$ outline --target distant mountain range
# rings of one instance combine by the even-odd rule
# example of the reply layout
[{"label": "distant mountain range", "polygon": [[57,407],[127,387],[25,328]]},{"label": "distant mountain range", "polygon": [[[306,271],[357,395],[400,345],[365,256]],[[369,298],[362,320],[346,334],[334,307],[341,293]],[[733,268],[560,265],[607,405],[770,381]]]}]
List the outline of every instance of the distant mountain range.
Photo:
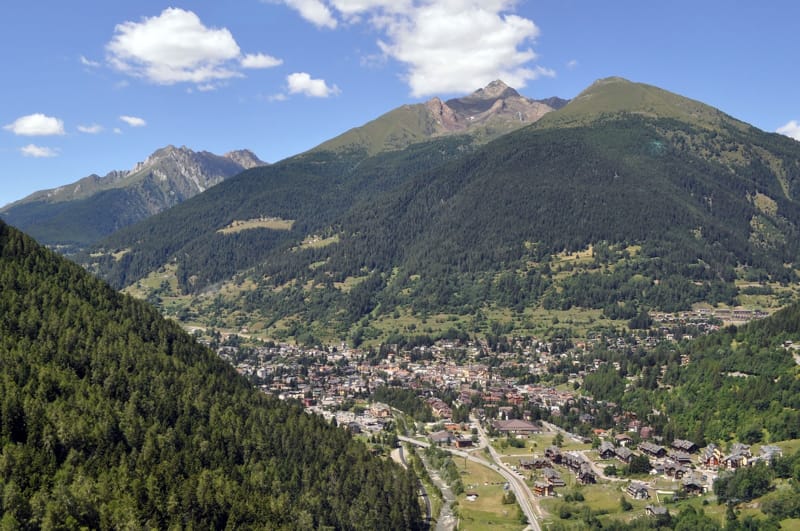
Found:
[{"label": "distant mountain range", "polygon": [[203,191],[244,170],[265,165],[256,155],[247,150],[234,151],[221,156],[204,151],[196,152],[186,147],[176,147],[171,145],[156,151],[129,171],[113,171],[103,177],[92,175],[70,184],[47,190],[39,191],[0,209],[0,215],[7,223],[17,226],[43,243],[54,246],[85,246],[122,228],[173,206]]},{"label": "distant mountain range", "polygon": [[[312,150],[270,166],[251,169],[165,212],[117,232],[83,258],[85,264],[120,288],[125,287],[156,302],[166,301],[179,318],[235,328],[243,324],[272,336],[364,339],[394,333],[413,334],[414,327],[435,330],[427,316],[443,314],[441,327],[492,331],[492,314],[516,331],[535,331],[532,309],[584,309],[612,319],[629,319],[645,310],[677,311],[698,303],[737,305],[746,285],[775,294],[796,279],[800,258],[800,146],[791,139],[759,130],[702,103],[654,87],[617,78],[601,79],[556,111],[527,100],[531,114],[525,114],[516,91],[496,82],[466,98],[401,107]],[[219,293],[212,307],[198,293]],[[497,120],[512,130],[501,134]],[[429,108],[440,109],[438,123]]]}]

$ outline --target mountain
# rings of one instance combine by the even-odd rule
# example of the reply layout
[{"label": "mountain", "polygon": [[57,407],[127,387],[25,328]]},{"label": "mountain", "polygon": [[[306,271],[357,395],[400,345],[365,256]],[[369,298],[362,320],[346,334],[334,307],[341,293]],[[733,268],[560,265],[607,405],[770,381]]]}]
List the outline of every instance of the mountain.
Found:
[{"label": "mountain", "polygon": [[[791,139],[759,130],[699,102],[650,86],[614,78],[598,81],[566,105],[531,124],[481,144],[467,134],[451,134],[371,155],[366,149],[343,149],[341,139],[269,167],[250,170],[160,215],[115,234],[83,262],[115,284],[150,299],[181,319],[235,329],[243,325],[271,336],[366,339],[419,333],[446,334],[450,329],[486,333],[503,328],[531,333],[544,331],[536,311],[567,312],[578,308],[591,320],[609,326],[647,310],[678,311],[699,303],[737,305],[750,288],[768,295],[757,304],[778,304],[790,295],[800,257],[800,146]],[[476,112],[514,97],[509,88],[498,85],[446,106],[454,112]]]},{"label": "mountain", "polygon": [[117,529],[170,528],[226,529],[422,529],[415,476],[389,460],[374,457],[364,444],[354,441],[346,431],[327,424],[320,416],[306,414],[299,405],[283,403],[258,391],[226,363],[147,304],[119,294],[72,263],[0,221],[0,387],[0,491],[2,495],[2,527],[12,529],[57,528]]},{"label": "mountain", "polygon": [[170,145],[157,151],[128,171],[112,171],[104,177],[92,175],[71,184],[48,190],[38,191],[25,198],[0,209],[0,215],[6,222],[26,231],[43,243],[55,246],[69,246],[90,244],[119,229],[162,211],[206,190],[243,170],[266,165],[248,150],[235,151],[219,156],[205,151],[195,152],[183,146],[179,148]]},{"label": "mountain", "polygon": [[557,97],[546,100],[535,100],[524,97],[501,81],[497,80],[467,96],[443,101],[436,97],[424,103],[404,105],[360,127],[355,128],[318,146],[315,151],[343,150],[364,150],[371,155],[387,150],[403,149],[411,144],[447,135],[470,133],[479,142],[483,143],[513,130],[533,123],[565,102]]}]

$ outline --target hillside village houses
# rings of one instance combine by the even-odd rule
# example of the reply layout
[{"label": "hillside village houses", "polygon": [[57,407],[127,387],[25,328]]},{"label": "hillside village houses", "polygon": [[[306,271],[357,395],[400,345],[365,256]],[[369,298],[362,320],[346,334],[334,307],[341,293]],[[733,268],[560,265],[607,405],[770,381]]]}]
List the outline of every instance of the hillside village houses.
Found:
[{"label": "hillside village houses", "polygon": [[[597,403],[575,391],[536,383],[519,383],[520,375],[544,374],[554,365],[584,358],[599,340],[609,349],[634,347],[622,340],[593,337],[564,352],[542,341],[522,342],[516,340],[508,345],[510,351],[492,353],[493,363],[486,363],[488,347],[484,342],[441,341],[427,347],[416,347],[408,352],[392,347],[379,357],[343,344],[337,348],[311,349],[283,344],[254,348],[245,356],[234,346],[220,346],[218,355],[234,364],[238,371],[254,379],[263,391],[282,398],[302,401],[308,411],[319,414],[354,432],[373,433],[383,430],[392,420],[392,409],[388,404],[372,403],[358,411],[340,410],[355,399],[368,397],[379,386],[390,385],[412,390],[425,400],[443,429],[430,434],[431,443],[465,448],[473,443],[466,426],[450,422],[455,407],[465,406],[501,436],[526,437],[540,433],[544,428],[524,413],[528,407],[537,407],[557,417],[568,411],[579,411],[580,421],[592,428],[597,412],[617,405]],[[652,430],[631,413],[614,414],[615,429],[589,429],[601,442],[595,451],[597,459],[619,461],[627,465],[635,455],[643,454],[653,459],[654,472],[679,481],[686,492],[697,493],[710,488],[709,479],[693,472],[699,469],[735,469],[762,460],[768,461],[781,453],[778,447],[764,446],[756,458],[745,445],[732,445],[727,453],[713,443],[702,449],[690,440],[674,439],[667,448],[652,439]],[[598,478],[584,455],[561,452],[557,447],[551,447],[519,462],[521,468],[539,474],[542,493],[563,485],[556,467],[572,472],[579,483],[594,483]],[[605,363],[596,358],[585,370],[594,371]],[[700,314],[693,316],[658,316],[664,319],[699,319]],[[569,376],[579,382],[586,372],[579,370]],[[441,397],[445,390],[455,398],[450,404]],[[687,356],[681,363],[691,363]]]}]

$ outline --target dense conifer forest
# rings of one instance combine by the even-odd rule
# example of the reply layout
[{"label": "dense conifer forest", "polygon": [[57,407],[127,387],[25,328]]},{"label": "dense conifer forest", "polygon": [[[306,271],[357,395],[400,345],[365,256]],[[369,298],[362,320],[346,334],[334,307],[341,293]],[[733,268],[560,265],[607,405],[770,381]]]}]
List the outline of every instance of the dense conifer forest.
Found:
[{"label": "dense conifer forest", "polygon": [[0,510],[3,529],[73,528],[322,529],[414,529],[421,526],[414,476],[392,463],[373,457],[365,446],[353,440],[345,431],[328,425],[319,417],[305,414],[300,406],[283,403],[259,393],[230,367],[145,303],[119,294],[78,267],[46,250],[16,230],[0,222]]}]

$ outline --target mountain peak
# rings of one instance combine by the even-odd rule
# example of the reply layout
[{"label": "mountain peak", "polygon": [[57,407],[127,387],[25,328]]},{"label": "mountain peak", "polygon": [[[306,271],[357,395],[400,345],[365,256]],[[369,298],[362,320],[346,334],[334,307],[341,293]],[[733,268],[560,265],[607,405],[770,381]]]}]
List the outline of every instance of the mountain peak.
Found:
[{"label": "mountain peak", "polygon": [[483,88],[478,89],[466,98],[487,99],[505,98],[515,96],[520,97],[519,93],[514,89],[510,87],[501,80],[498,79],[493,81]]}]

